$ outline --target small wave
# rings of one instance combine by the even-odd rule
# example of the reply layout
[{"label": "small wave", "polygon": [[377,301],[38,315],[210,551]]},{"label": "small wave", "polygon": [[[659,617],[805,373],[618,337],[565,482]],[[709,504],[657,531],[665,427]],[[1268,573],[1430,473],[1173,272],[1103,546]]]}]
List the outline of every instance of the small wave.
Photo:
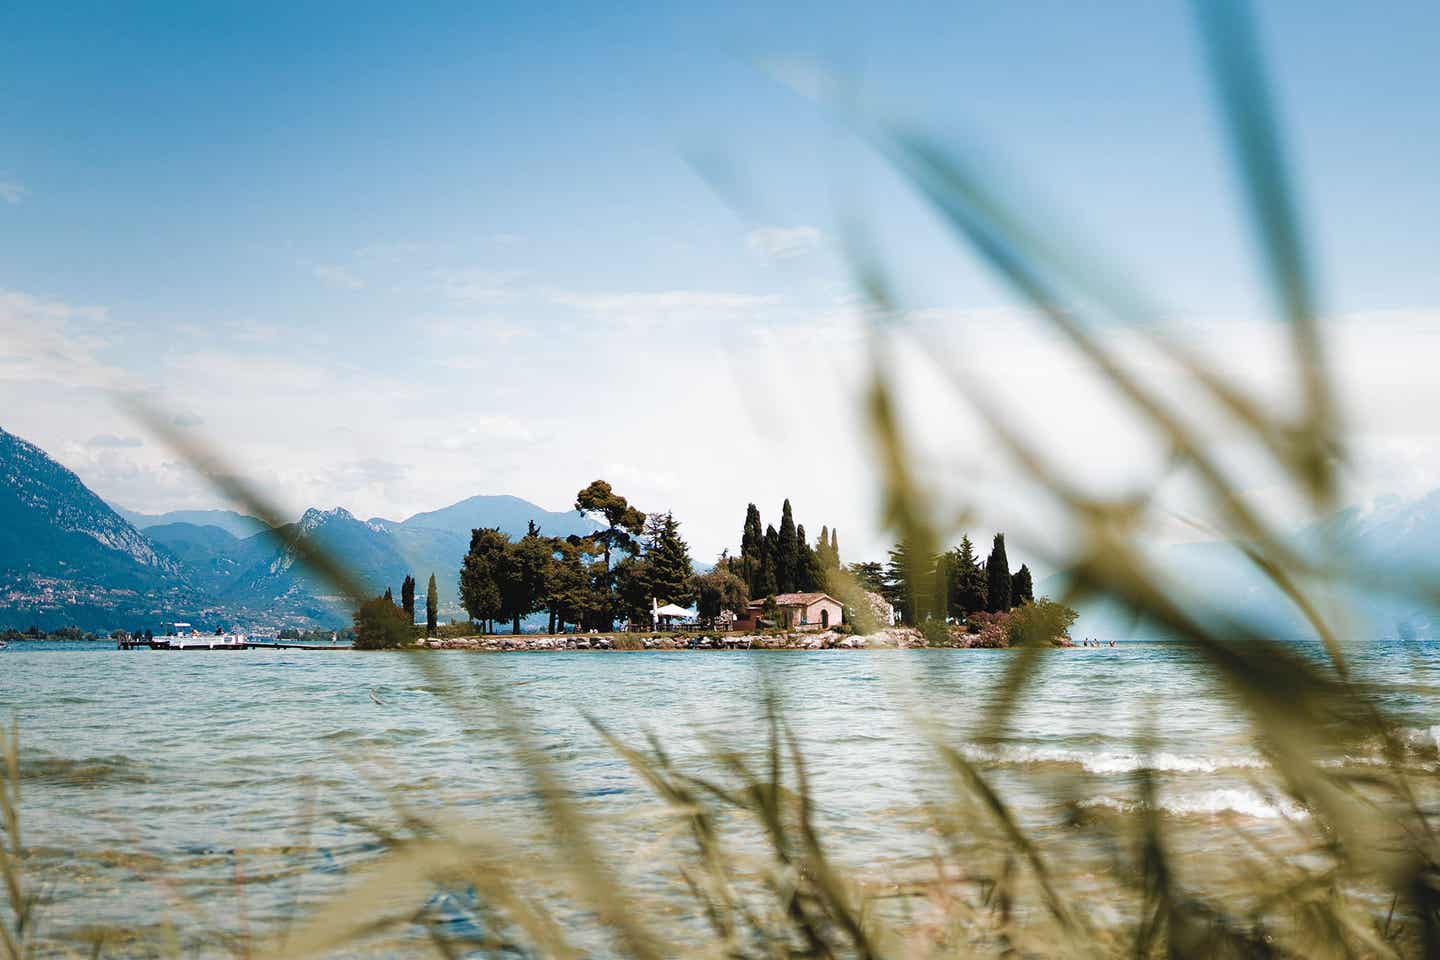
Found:
[{"label": "small wave", "polygon": [[1401,742],[1412,749],[1429,753],[1440,751],[1440,724],[1426,727],[1404,728],[1398,731]]},{"label": "small wave", "polygon": [[19,771],[22,780],[74,786],[107,783],[146,783],[149,778],[135,762],[124,756],[104,756],[73,759],[59,756],[31,754],[20,758]]},{"label": "small wave", "polygon": [[1261,769],[1266,764],[1259,756],[1200,756],[1161,752],[1149,755],[1111,751],[1086,751],[1052,747],[1015,746],[997,749],[977,749],[969,752],[974,762],[1017,765],[1040,764],[1057,764],[1077,766],[1089,773],[1108,775],[1137,772],[1142,769],[1180,773],[1211,773],[1228,769]]},{"label": "small wave", "polygon": [[[1184,817],[1212,817],[1224,814],[1235,814],[1256,819],[1306,819],[1309,814],[1304,808],[1292,801],[1279,798],[1268,798],[1254,791],[1241,788],[1220,788],[1208,790],[1162,796],[1158,806],[1164,813]],[[1138,801],[1106,796],[1102,796],[1083,802],[1082,806],[1106,808],[1124,813],[1133,812],[1141,807]]]}]

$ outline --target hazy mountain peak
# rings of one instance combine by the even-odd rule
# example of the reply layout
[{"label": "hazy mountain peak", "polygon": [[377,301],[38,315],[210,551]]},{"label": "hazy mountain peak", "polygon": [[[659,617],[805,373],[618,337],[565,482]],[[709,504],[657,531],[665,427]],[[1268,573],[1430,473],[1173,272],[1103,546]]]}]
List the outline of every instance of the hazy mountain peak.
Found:
[{"label": "hazy mountain peak", "polygon": [[149,531],[160,526],[179,523],[220,528],[236,538],[242,539],[269,530],[268,525],[253,516],[226,509],[186,509],[172,510],[157,514],[149,514],[110,504],[114,510],[136,528],[150,536]]}]

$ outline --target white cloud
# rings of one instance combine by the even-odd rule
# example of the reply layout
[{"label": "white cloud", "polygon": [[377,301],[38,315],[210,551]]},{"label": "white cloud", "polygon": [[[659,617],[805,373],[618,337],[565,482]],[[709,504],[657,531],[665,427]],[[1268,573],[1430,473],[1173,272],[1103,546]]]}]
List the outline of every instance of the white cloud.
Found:
[{"label": "white cloud", "polygon": [[780,303],[779,296],[696,290],[668,290],[651,292],[581,293],[565,291],[551,291],[548,297],[551,303],[605,314],[688,310],[727,311],[745,310]]},{"label": "white cloud", "polygon": [[110,344],[110,338],[98,332],[109,316],[104,307],[78,306],[14,291],[0,290],[0,381],[37,381],[96,387],[114,386],[123,380],[123,372],[101,361],[97,353]]},{"label": "white cloud", "polygon": [[91,448],[135,448],[143,446],[143,441],[136,437],[128,436],[119,436],[112,434],[98,434],[85,441],[84,446]]},{"label": "white cloud", "polygon": [[335,289],[354,290],[362,288],[366,285],[363,280],[347,268],[337,265],[321,264],[313,266],[311,271],[313,276],[322,283]]},{"label": "white cloud", "polygon": [[480,450],[496,443],[530,443],[536,436],[532,426],[513,416],[502,414],[482,414],[464,418],[463,423],[442,433],[434,443],[437,448],[449,451]]},{"label": "white cloud", "polygon": [[449,299],[470,303],[495,303],[512,298],[519,292],[515,284],[523,277],[523,273],[516,271],[491,270],[478,268],[436,270],[433,274],[439,283],[441,292]]},{"label": "white cloud", "polygon": [[[529,336],[532,330],[505,317],[487,315],[473,316],[459,315],[438,315],[421,318],[419,325],[425,336],[426,341],[437,346],[441,352],[440,363],[459,369],[480,369],[479,365],[488,362],[489,350],[496,344],[507,344],[514,340]],[[474,357],[455,351],[455,344],[484,345],[487,349]]]},{"label": "white cloud", "polygon": [[812,226],[803,225],[793,227],[767,226],[756,228],[746,233],[745,242],[749,250],[779,260],[793,259],[815,249],[825,240],[822,231]]}]

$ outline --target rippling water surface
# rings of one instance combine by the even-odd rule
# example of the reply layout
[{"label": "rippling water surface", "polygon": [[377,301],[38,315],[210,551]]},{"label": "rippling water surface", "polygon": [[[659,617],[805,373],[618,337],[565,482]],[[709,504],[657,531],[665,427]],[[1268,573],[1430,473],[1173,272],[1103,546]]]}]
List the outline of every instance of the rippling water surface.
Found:
[{"label": "rippling water surface", "polygon": [[[0,653],[0,715],[17,719],[21,733],[25,841],[36,867],[50,869],[55,899],[46,919],[59,927],[168,918],[223,927],[279,923],[296,901],[328,894],[381,848],[366,820],[386,821],[393,791],[416,806],[448,809],[518,835],[535,826],[526,782],[497,734],[481,693],[488,683],[504,688],[524,708],[528,726],[590,808],[619,810],[653,802],[650,793],[589,725],[591,716],[626,738],[653,730],[680,764],[702,765],[706,741],[763,750],[762,689],[773,683],[802,742],[837,856],[856,864],[881,864],[925,855],[929,841],[913,813],[945,792],[926,740],[926,724],[938,722],[955,743],[973,734],[1012,655],[1009,651],[656,652],[489,655],[444,651],[419,655],[440,674],[426,674],[417,655],[339,651],[121,652],[102,644],[15,643]],[[1264,766],[1231,702],[1174,650],[1159,643],[1056,652],[1001,744],[965,747],[1026,814],[1055,805],[1046,778],[1080,785],[1085,806],[1123,809],[1134,802],[1135,771],[1145,762],[1136,738],[1149,717],[1158,736],[1147,762],[1166,774],[1160,800],[1176,818],[1242,817],[1263,831],[1266,822],[1303,814],[1256,787],[1254,773]],[[1440,715],[1440,649],[1381,646],[1360,658],[1363,673],[1388,685],[1388,703],[1417,739],[1433,748]]]}]

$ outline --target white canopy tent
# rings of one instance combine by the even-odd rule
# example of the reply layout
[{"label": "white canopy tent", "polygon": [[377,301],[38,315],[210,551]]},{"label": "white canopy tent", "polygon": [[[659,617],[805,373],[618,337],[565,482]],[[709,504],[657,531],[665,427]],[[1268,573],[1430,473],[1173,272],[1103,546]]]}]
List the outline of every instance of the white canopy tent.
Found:
[{"label": "white canopy tent", "polygon": [[696,612],[679,606],[668,602],[665,606],[654,607],[653,614],[657,619],[662,617],[677,618],[691,618],[696,616]]}]

